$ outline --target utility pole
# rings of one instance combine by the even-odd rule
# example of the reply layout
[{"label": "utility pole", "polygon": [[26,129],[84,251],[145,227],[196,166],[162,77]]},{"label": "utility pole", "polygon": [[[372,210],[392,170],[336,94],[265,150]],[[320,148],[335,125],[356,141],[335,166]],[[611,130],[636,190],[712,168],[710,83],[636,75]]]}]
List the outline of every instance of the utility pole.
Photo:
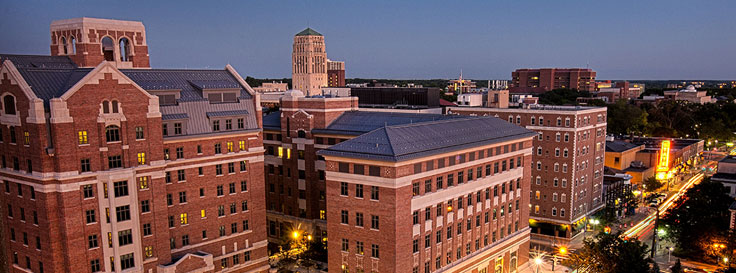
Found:
[{"label": "utility pole", "polygon": [[653,230],[652,243],[650,258],[654,259],[656,248],[656,240],[658,233],[659,212],[659,208],[660,207],[656,206],[656,216],[654,228]]}]

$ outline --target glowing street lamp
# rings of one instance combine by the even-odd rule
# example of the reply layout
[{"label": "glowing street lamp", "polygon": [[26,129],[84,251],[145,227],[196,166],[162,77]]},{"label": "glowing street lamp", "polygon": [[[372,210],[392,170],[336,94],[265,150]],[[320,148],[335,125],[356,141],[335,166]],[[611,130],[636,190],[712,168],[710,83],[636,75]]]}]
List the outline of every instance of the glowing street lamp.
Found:
[{"label": "glowing street lamp", "polygon": [[540,257],[538,257],[534,259],[535,264],[537,265],[537,269],[536,272],[539,273],[539,269],[543,261],[542,260]]}]

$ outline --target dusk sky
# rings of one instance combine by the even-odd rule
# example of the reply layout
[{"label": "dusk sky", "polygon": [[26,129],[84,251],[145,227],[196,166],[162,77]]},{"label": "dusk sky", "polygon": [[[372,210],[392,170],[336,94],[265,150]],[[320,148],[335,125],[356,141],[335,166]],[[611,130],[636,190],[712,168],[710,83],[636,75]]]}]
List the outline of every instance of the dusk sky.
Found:
[{"label": "dusk sky", "polygon": [[598,79],[707,79],[727,80],[736,79],[736,0],[682,1],[511,1],[183,1],[28,1],[5,1],[0,8],[0,53],[29,54],[49,54],[49,25],[51,21],[82,16],[142,21],[146,27],[151,65],[157,68],[222,68],[230,62],[243,76],[279,78],[291,76],[291,49],[293,35],[309,26],[325,35],[328,59],[346,61],[346,77],[410,79],[456,78],[462,68],[465,78],[488,79],[509,79],[513,69],[533,67],[589,67],[598,72]]}]

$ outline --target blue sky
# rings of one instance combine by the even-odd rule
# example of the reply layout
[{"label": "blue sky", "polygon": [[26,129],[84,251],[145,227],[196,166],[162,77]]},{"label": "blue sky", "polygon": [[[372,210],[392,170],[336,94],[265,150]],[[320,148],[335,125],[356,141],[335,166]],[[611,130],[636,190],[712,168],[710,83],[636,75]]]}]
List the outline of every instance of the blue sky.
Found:
[{"label": "blue sky", "polygon": [[8,0],[0,8],[0,53],[49,54],[49,23],[54,20],[84,16],[144,21],[152,66],[162,68],[221,68],[230,63],[243,75],[258,77],[290,77],[291,45],[294,34],[309,26],[325,35],[328,58],[346,61],[347,77],[413,79],[454,78],[462,68],[465,77],[485,79],[508,79],[513,69],[530,67],[590,67],[596,70],[600,79],[736,79],[736,0],[687,1],[673,0],[569,1],[563,0],[445,1],[353,1],[345,0],[323,1],[187,1],[68,1]]}]

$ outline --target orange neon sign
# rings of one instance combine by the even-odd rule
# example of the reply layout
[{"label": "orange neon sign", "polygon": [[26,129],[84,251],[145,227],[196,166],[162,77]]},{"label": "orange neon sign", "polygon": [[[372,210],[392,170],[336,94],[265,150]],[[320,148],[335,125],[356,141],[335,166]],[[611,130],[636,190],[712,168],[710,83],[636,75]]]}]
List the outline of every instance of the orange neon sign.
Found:
[{"label": "orange neon sign", "polygon": [[657,171],[668,171],[669,169],[669,163],[670,147],[671,143],[670,140],[663,140],[661,144],[659,159],[659,161],[657,167]]}]

